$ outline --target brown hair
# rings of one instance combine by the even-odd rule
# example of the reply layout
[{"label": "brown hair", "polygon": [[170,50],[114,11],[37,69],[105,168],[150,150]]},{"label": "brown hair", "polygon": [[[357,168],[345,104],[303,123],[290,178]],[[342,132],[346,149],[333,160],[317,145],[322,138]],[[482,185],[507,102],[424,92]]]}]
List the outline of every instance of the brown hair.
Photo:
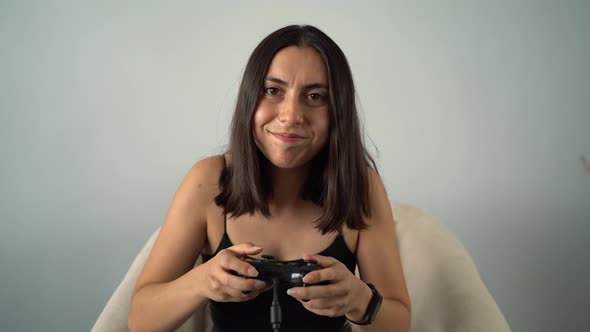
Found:
[{"label": "brown hair", "polygon": [[377,169],[374,161],[365,147],[361,131],[355,100],[355,91],[351,71],[344,54],[335,42],[317,28],[307,25],[292,25],[277,30],[262,40],[250,57],[244,72],[232,121],[229,149],[232,157],[232,165],[224,169],[219,180],[221,191],[215,198],[216,205],[223,207],[224,213],[237,216],[247,213],[252,214],[258,209],[264,216],[270,217],[267,200],[272,195],[272,185],[270,181],[268,161],[256,146],[252,132],[252,121],[263,86],[266,73],[275,54],[282,49],[289,46],[312,47],[320,54],[327,69],[330,95],[330,129],[328,143],[311,162],[311,168],[303,188],[304,199],[310,200],[323,208],[323,215],[314,223],[323,233],[341,231],[343,224],[352,229],[365,229],[367,226],[362,216],[370,216],[368,168]]}]

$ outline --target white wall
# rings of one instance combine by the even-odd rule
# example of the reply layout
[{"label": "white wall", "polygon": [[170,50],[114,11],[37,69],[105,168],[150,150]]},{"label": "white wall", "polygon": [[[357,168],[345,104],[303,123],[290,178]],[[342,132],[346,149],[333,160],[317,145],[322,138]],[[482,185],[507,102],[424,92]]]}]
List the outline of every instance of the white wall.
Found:
[{"label": "white wall", "polygon": [[304,1],[291,2],[273,1],[240,4],[187,1],[50,1],[0,1],[0,331],[88,331],[147,236],[162,222],[174,192],[191,165],[199,158],[222,151],[241,73],[250,52],[267,33],[290,23],[313,23],[332,37],[345,51],[353,68],[368,135],[379,149],[378,162],[391,198],[418,206],[444,221],[462,239],[514,331],[580,331],[588,326],[590,255],[590,175],[584,170],[579,156],[590,158],[590,4],[584,1],[446,1],[353,3]]}]

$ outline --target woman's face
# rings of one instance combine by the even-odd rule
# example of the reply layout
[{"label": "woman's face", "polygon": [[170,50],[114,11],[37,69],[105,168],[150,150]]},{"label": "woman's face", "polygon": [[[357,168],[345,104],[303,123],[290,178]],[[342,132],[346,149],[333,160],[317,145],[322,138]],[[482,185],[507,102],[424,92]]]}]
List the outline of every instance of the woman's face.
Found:
[{"label": "woman's face", "polygon": [[266,75],[262,93],[256,110],[254,114],[253,129],[254,138],[259,149],[271,163],[280,168],[296,168],[304,165],[316,156],[328,140],[330,121],[330,115],[328,81],[326,68],[320,56],[314,49],[291,46],[280,50],[273,59]]}]

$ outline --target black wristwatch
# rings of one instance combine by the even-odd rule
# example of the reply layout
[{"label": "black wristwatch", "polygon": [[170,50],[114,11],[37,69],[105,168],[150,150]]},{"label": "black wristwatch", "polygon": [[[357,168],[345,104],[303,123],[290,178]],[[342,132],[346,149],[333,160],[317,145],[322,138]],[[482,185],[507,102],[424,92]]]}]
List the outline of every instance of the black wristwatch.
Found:
[{"label": "black wristwatch", "polygon": [[372,297],[370,301],[364,316],[362,320],[358,321],[353,321],[349,319],[349,323],[350,322],[357,325],[368,325],[373,323],[382,302],[382,297],[373,284],[367,282],[367,284],[371,289],[373,293]]}]

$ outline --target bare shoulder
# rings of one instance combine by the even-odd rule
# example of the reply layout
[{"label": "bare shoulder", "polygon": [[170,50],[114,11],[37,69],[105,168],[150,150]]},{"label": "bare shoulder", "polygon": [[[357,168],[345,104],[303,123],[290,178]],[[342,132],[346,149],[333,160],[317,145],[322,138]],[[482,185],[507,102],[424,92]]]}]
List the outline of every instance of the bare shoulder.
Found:
[{"label": "bare shoulder", "polygon": [[375,169],[368,167],[368,181],[369,201],[372,217],[365,220],[369,225],[382,222],[389,223],[392,218],[390,202],[381,177]]},{"label": "bare shoulder", "polygon": [[224,162],[223,158],[226,158],[222,155],[217,155],[202,159],[198,161],[192,166],[187,175],[187,178],[192,184],[197,186],[198,188],[205,187],[205,189],[210,189],[210,187],[215,187],[217,190],[218,181],[224,166]]},{"label": "bare shoulder", "polygon": [[178,211],[181,211],[187,222],[196,223],[199,228],[206,227],[208,210],[214,205],[214,198],[219,194],[219,179],[224,167],[224,155],[217,155],[201,159],[192,165],[176,192],[164,223],[164,227],[169,223],[178,221]]},{"label": "bare shoulder", "polygon": [[363,221],[370,227],[368,229],[361,231],[355,229],[351,229],[345,226],[343,229],[343,233],[345,240],[352,252],[357,253],[358,247],[358,240],[362,233],[363,237],[365,237],[367,231],[374,231],[375,227],[374,225],[382,222],[386,222],[388,216],[382,216],[387,211],[388,201],[381,178],[376,170],[371,167],[367,167],[367,173],[368,185],[367,189],[369,194],[369,205],[371,213],[369,217],[365,216]]},{"label": "bare shoulder", "polygon": [[367,172],[369,183],[369,189],[370,191],[374,189],[376,189],[376,187],[383,187],[383,185],[381,177],[378,172],[374,168],[370,167],[367,167]]},{"label": "bare shoulder", "polygon": [[193,164],[186,174],[175,195],[171,207],[178,201],[193,201],[192,207],[199,210],[194,212],[206,213],[206,211],[213,202],[214,197],[218,194],[219,190],[218,181],[224,166],[223,157],[218,155],[202,159]]}]

